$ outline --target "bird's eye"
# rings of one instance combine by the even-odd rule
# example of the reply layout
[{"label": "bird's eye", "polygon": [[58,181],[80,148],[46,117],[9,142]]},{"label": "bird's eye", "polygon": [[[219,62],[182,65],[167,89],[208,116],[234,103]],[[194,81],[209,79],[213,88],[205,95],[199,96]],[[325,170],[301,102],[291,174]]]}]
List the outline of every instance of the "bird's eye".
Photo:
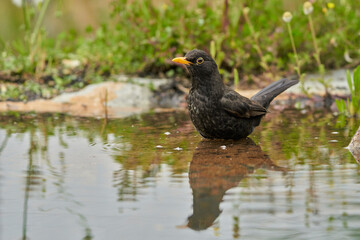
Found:
[{"label": "bird's eye", "polygon": [[205,60],[201,57],[200,57],[195,61],[199,64],[202,64],[204,61]]}]

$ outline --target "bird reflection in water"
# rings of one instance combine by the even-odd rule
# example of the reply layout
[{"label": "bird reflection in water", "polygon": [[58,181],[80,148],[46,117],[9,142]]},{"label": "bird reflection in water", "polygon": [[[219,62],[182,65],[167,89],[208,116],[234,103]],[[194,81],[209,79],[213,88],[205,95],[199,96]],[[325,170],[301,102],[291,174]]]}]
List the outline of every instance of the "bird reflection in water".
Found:
[{"label": "bird reflection in water", "polygon": [[238,141],[212,140],[204,140],[199,143],[193,155],[189,171],[189,180],[193,195],[193,214],[188,217],[187,227],[196,230],[204,230],[212,225],[221,212],[219,208],[221,202],[226,191],[237,186],[242,179],[253,173],[256,169],[260,168],[278,171],[286,171],[286,169],[275,165],[265,153],[261,150],[260,146],[256,145],[249,137]]}]

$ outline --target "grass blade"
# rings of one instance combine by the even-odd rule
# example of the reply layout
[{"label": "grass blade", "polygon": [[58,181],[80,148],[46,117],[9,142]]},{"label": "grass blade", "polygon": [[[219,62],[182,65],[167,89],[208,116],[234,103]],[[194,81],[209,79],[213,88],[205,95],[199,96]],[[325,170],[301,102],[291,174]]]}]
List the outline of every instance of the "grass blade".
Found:
[{"label": "grass blade", "polygon": [[349,71],[350,70],[347,70],[346,75],[347,82],[350,89],[351,95],[353,95],[353,87],[351,75]]},{"label": "grass blade", "polygon": [[353,96],[360,96],[360,65],[354,70],[353,77],[354,91]]},{"label": "grass blade", "polygon": [[234,68],[234,74],[233,72],[234,76],[234,84],[235,88],[238,88],[239,82],[239,77],[238,72],[236,68]]}]

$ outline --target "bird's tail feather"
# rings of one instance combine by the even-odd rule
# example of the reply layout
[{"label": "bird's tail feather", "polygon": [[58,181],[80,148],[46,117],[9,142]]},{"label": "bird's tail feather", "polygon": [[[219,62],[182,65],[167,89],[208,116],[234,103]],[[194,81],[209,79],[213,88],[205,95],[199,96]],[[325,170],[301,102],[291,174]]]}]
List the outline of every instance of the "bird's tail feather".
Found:
[{"label": "bird's tail feather", "polygon": [[263,107],[268,108],[269,105],[274,98],[287,89],[292,86],[298,83],[300,81],[297,79],[288,79],[284,78],[273,83],[263,89],[250,98],[252,99],[251,100],[255,101],[261,104]]}]

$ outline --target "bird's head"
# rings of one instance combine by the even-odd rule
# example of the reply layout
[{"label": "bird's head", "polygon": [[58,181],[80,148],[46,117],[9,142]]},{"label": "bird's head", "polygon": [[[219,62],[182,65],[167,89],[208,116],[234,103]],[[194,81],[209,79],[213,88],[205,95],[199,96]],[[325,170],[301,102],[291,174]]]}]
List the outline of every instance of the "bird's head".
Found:
[{"label": "bird's head", "polygon": [[218,70],[216,62],[213,60],[211,56],[204,51],[196,49],[194,49],[186,54],[185,57],[181,57],[175,58],[172,61],[177,63],[184,64],[189,71],[193,78],[195,78],[199,77],[199,78],[218,74]]}]

